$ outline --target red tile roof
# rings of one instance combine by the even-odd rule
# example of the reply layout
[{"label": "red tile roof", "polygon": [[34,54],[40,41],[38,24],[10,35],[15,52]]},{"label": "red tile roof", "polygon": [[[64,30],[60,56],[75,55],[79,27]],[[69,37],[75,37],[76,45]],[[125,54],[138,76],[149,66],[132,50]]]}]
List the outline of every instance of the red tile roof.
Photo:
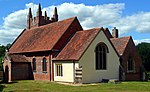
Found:
[{"label": "red tile roof", "polygon": [[80,31],[76,32],[76,33],[71,39],[68,43],[58,55],[55,59],[56,60],[79,60],[80,58],[91,43],[97,35],[102,28],[95,28],[93,29]]},{"label": "red tile roof", "polygon": [[71,18],[57,22],[52,23],[39,27],[28,30],[23,31],[23,33],[18,37],[9,50],[9,53],[18,53],[27,52],[44,51],[51,50],[58,41],[68,28],[71,24],[76,18],[77,17],[72,17],[74,18]]},{"label": "red tile roof", "polygon": [[131,38],[132,37],[128,36],[127,37],[113,38],[110,39],[118,53],[121,55],[123,54],[129,41]]},{"label": "red tile roof", "polygon": [[11,62],[30,62],[28,58],[24,55],[12,54],[8,54],[9,60],[11,60]]}]

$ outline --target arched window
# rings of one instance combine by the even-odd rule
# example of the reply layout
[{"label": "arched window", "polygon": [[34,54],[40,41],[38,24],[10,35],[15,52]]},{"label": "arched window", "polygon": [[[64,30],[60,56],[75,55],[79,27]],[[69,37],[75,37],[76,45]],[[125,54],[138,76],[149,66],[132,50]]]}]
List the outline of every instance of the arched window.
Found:
[{"label": "arched window", "polygon": [[96,57],[96,70],[100,70],[100,69],[104,70],[108,67],[106,67],[107,65],[107,57],[108,49],[105,43],[99,43],[96,47],[95,51]]},{"label": "arched window", "polygon": [[33,71],[36,71],[36,58],[34,58],[32,59]]},{"label": "arched window", "polygon": [[128,63],[128,72],[134,72],[134,62],[132,58],[130,57],[129,56]]},{"label": "arched window", "polygon": [[47,71],[47,69],[46,58],[44,56],[42,64],[43,71]]}]

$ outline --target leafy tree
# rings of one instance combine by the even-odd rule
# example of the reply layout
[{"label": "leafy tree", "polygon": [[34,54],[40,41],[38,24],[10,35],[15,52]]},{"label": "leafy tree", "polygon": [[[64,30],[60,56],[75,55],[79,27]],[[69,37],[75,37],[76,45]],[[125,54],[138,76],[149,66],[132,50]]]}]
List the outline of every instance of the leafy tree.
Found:
[{"label": "leafy tree", "polygon": [[7,46],[1,45],[0,46],[0,70],[4,69],[3,68],[2,63],[3,57],[4,59],[6,49],[7,49],[12,45],[10,44],[5,45]]},{"label": "leafy tree", "polygon": [[142,59],[142,62],[144,66],[147,71],[150,71],[150,43],[141,43],[137,45],[137,48],[140,55]]}]

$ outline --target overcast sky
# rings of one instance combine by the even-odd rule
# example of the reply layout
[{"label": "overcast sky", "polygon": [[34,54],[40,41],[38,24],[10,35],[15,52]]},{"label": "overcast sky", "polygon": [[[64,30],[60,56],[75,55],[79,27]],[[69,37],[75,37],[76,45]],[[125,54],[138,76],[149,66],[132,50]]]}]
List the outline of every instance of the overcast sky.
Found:
[{"label": "overcast sky", "polygon": [[80,22],[84,29],[87,29],[97,27],[108,27],[111,31],[113,27],[117,27],[118,30],[119,28],[119,32],[120,36],[132,36],[136,44],[140,42],[150,42],[150,0],[83,0],[56,0],[26,0],[0,0],[0,44],[4,44],[5,45],[9,43],[12,43],[17,36],[22,32],[24,28],[26,28],[26,20],[28,12],[28,10],[31,6],[33,15],[35,16],[37,9],[38,3],[41,3],[43,14],[46,9],[47,12],[49,17],[52,17],[54,8],[55,6],[58,8],[59,20],[61,20],[72,17],[77,16]]}]

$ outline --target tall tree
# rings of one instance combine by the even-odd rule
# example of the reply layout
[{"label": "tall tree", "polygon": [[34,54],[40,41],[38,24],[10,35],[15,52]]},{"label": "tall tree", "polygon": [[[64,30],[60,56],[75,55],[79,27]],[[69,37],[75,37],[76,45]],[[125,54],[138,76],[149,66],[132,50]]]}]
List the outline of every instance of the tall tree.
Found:
[{"label": "tall tree", "polygon": [[137,48],[140,55],[142,59],[142,62],[144,66],[147,71],[150,71],[150,43],[141,43],[137,45]]}]

